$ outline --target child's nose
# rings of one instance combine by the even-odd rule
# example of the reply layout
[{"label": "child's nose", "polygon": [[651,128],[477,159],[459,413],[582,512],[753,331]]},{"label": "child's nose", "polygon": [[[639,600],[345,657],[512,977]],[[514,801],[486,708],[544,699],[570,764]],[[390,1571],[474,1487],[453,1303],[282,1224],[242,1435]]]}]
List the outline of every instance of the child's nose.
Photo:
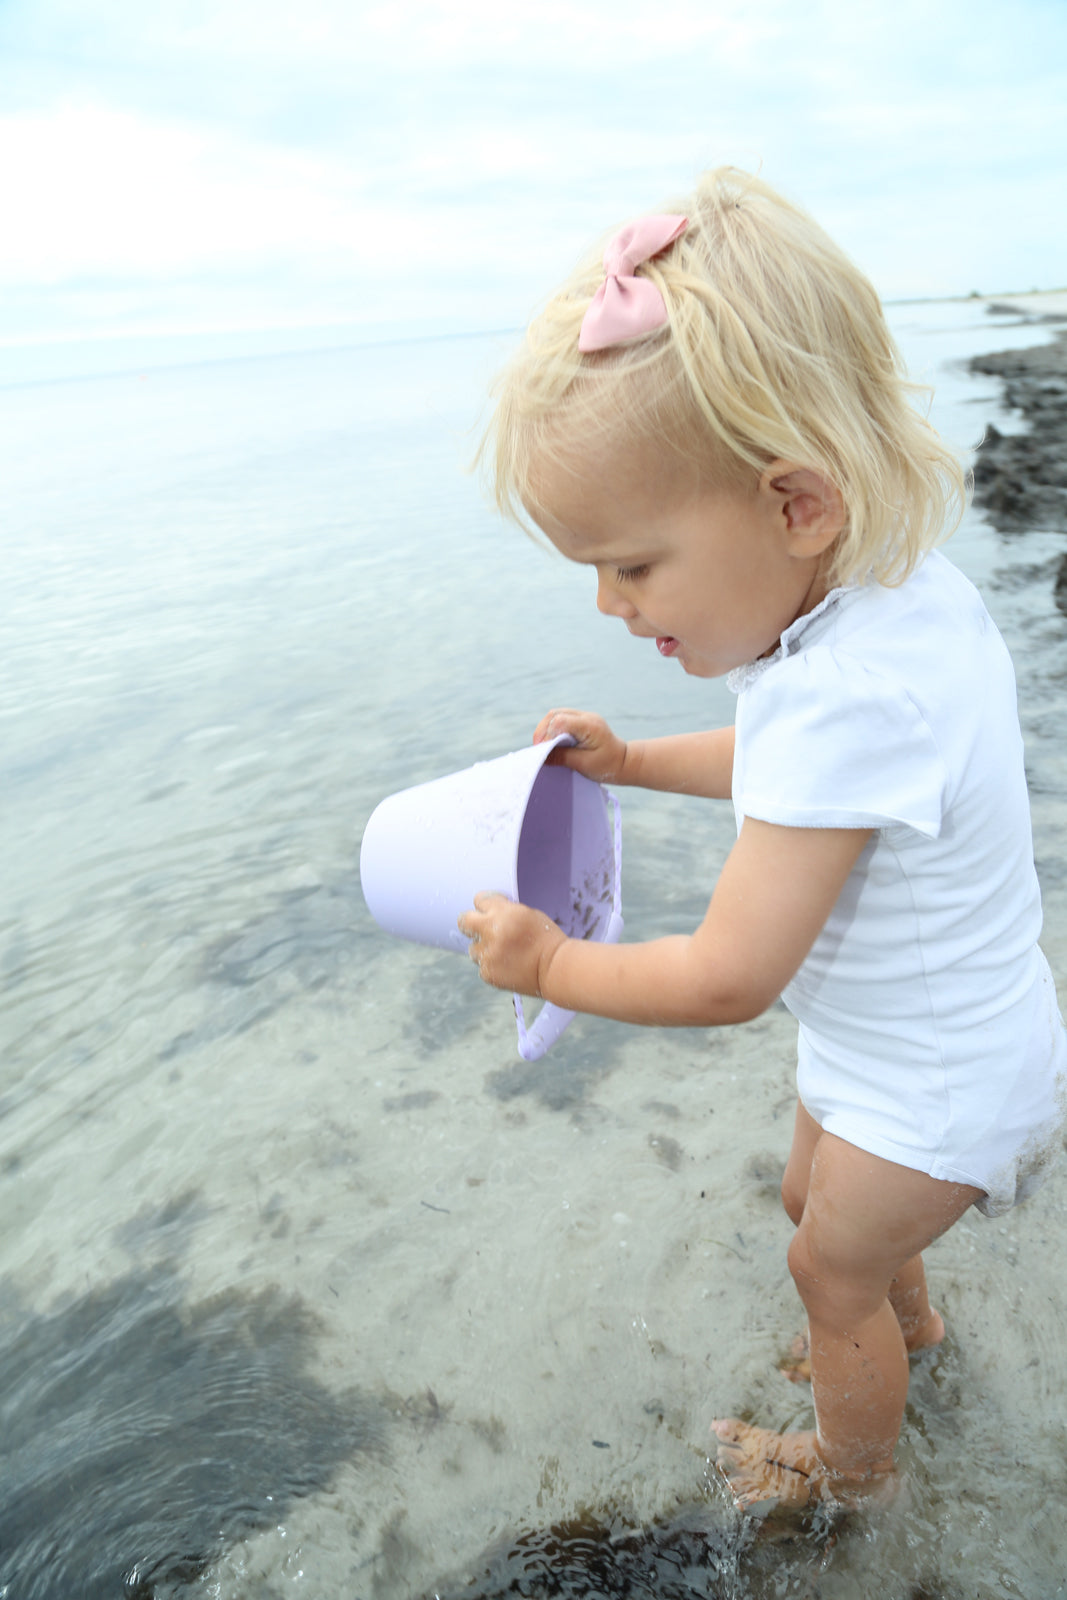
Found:
[{"label": "child's nose", "polygon": [[598,610],[604,615],[622,618],[630,618],[637,615],[636,607],[620,593],[605,573],[599,573],[596,602]]}]

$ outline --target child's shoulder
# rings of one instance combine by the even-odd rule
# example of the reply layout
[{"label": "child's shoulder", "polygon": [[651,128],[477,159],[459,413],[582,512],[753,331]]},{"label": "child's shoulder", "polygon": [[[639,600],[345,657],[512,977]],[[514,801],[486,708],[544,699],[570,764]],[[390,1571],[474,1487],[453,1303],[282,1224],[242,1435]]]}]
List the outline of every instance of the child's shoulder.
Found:
[{"label": "child's shoulder", "polygon": [[925,698],[926,691],[953,678],[963,684],[980,661],[1008,666],[1007,651],[979,592],[966,576],[940,552],[935,551],[900,585],[886,586],[873,581],[841,592],[839,599],[798,638],[799,651],[811,659],[833,657],[844,667],[885,676]]},{"label": "child's shoulder", "polygon": [[976,588],[945,556],[933,551],[904,583],[890,587],[873,582],[835,591],[824,604],[785,633],[781,650],[751,685],[753,694],[743,694],[747,722],[811,715],[816,703],[842,726],[850,719],[875,723],[915,716],[929,725],[971,723],[994,710],[1014,713],[1015,683],[1009,654]]},{"label": "child's shoulder", "polygon": [[837,701],[841,716],[851,710],[858,717],[912,711],[944,744],[975,736],[979,728],[1003,720],[1006,726],[1017,718],[1015,678],[1010,655],[977,589],[953,563],[935,550],[903,584],[892,587],[870,583],[845,592],[840,603],[828,611],[823,628],[815,627],[802,639],[798,678],[792,691]]},{"label": "child's shoulder", "polygon": [[940,551],[931,551],[903,583],[889,587],[872,581],[847,592],[837,614],[837,624],[831,633],[840,642],[856,634],[886,629],[900,643],[902,629],[911,644],[929,643],[933,648],[949,634],[983,636],[994,627],[980,594],[968,578]]},{"label": "child's shoulder", "polygon": [[[974,586],[946,558],[934,555],[901,586],[865,585],[840,592],[785,643],[784,650],[740,697],[735,787],[751,814],[788,825],[827,825],[825,817],[848,815],[846,826],[883,826],[897,822],[931,838],[939,836],[946,798],[958,795],[964,782],[1016,785],[1022,769],[1014,675],[1007,651]],[[779,795],[784,781],[789,804]]]}]

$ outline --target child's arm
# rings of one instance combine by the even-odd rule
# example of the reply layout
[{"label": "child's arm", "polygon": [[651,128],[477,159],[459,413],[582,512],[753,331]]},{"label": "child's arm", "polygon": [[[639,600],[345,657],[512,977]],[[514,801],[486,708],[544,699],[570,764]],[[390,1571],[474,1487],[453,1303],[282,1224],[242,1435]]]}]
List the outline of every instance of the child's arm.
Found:
[{"label": "child's arm", "polygon": [[563,1008],[645,1025],[707,1026],[751,1020],[775,1000],[803,962],[871,834],[866,829],[803,829],[782,827],[746,818],[737,842],[726,861],[702,925],[690,936],[675,936],[639,944],[609,945],[567,938],[544,914],[491,894],[476,896],[475,909],[459,918],[462,931],[472,937],[471,953],[484,980],[496,986],[542,997]]},{"label": "child's arm", "polygon": [[539,743],[563,733],[570,733],[577,741],[574,747],[560,747],[550,758],[553,763],[569,766],[595,781],[712,798],[730,797],[734,746],[733,726],[704,732],[625,742],[616,736],[600,716],[569,709],[548,712],[534,732],[533,743]]}]

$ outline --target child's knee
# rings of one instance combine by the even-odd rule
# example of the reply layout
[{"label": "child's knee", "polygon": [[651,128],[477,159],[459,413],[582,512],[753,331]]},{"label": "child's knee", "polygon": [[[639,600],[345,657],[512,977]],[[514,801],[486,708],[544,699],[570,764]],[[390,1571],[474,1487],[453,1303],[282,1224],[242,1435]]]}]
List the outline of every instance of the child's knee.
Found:
[{"label": "child's knee", "polygon": [[835,1257],[834,1249],[814,1248],[814,1230],[808,1225],[798,1228],[790,1244],[787,1257],[789,1270],[799,1295],[810,1317],[823,1319],[843,1325],[864,1320],[877,1310],[886,1297],[888,1282],[883,1283],[879,1275],[851,1270],[847,1263]]},{"label": "child's knee", "polygon": [[781,1186],[781,1197],[783,1206],[789,1219],[795,1226],[799,1226],[802,1218],[807,1197],[807,1183],[797,1184],[788,1165]]},{"label": "child's knee", "polygon": [[798,1228],[790,1244],[787,1257],[789,1270],[798,1293],[810,1315],[835,1317],[854,1301],[856,1286],[849,1274],[836,1270],[833,1263],[821,1249],[816,1253],[813,1249],[812,1228]]},{"label": "child's knee", "polygon": [[806,1234],[802,1234],[799,1227],[789,1244],[787,1256],[788,1269],[802,1300],[807,1304],[812,1288],[818,1281],[819,1275],[808,1246]]}]

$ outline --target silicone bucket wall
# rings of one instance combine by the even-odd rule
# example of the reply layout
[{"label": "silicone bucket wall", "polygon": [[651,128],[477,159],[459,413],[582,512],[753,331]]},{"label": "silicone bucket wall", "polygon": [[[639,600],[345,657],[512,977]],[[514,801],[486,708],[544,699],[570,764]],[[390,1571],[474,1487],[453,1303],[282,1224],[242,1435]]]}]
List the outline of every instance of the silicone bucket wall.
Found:
[{"label": "silicone bucket wall", "polygon": [[[390,796],[379,804],[366,825],[360,853],[361,881],[367,904],[378,923],[392,934],[465,953],[468,941],[456,928],[456,918],[471,905],[476,892],[494,890],[514,900],[523,898],[518,878],[521,836],[529,815],[532,790],[539,793],[524,854],[527,882],[537,886],[534,904],[571,926],[568,897],[574,853],[572,784],[601,796],[600,787],[564,768],[553,769],[550,783],[539,787],[556,740],[508,754]],[[545,851],[545,864],[537,862],[540,851]]]},{"label": "silicone bucket wall", "polygon": [[603,792],[599,786],[566,768],[545,766],[538,774],[529,797],[518,844],[517,875],[518,899],[548,915],[568,936],[582,938],[601,936],[612,911],[614,883],[614,835]]},{"label": "silicone bucket wall", "polygon": [[[369,909],[385,930],[418,942],[466,952],[469,943],[455,923],[480,890],[495,890],[547,914],[569,937],[614,941],[622,934],[618,876],[618,804],[599,785],[566,768],[544,765],[556,742],[520,751],[390,796],[377,806],[365,829],[360,856],[361,882]],[[528,1030],[520,995],[514,996],[520,1055],[536,1061],[561,1035],[574,1014],[546,1003]]]},{"label": "silicone bucket wall", "polygon": [[466,952],[468,942],[454,924],[479,889],[495,889],[512,897],[516,896],[515,861],[528,780],[522,781],[517,794],[498,782],[499,769],[494,769],[485,782],[465,771],[387,797],[374,811],[365,829],[360,856],[361,883],[367,904],[378,923],[390,933],[418,942]]}]

